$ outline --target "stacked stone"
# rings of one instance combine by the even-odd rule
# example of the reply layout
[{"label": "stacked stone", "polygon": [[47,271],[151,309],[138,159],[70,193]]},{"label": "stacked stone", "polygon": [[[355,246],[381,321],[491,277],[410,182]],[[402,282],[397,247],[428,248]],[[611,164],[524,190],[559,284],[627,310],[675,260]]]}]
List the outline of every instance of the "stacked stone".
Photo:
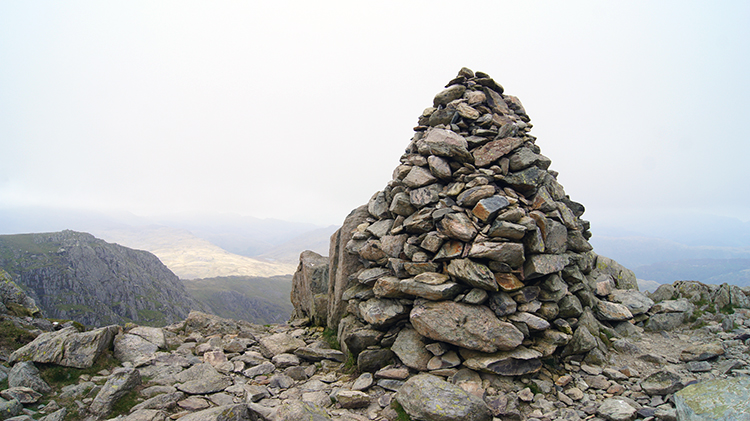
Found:
[{"label": "stacked stone", "polygon": [[643,294],[638,293],[634,274],[613,261],[595,254],[589,242],[589,223],[581,219],[585,207],[571,200],[556,179],[557,173],[549,169],[551,161],[540,153],[526,112],[518,98],[504,94],[503,88],[486,74],[463,68],[422,114],[414,136],[385,190],[376,193],[366,206],[353,211],[331,242],[328,327],[337,328],[340,342],[358,358],[360,369],[374,371],[395,356],[413,370],[448,376],[463,368],[503,375],[523,375],[541,370],[541,360],[555,355],[600,362],[606,352],[607,337],[616,336],[615,326],[644,318]]}]

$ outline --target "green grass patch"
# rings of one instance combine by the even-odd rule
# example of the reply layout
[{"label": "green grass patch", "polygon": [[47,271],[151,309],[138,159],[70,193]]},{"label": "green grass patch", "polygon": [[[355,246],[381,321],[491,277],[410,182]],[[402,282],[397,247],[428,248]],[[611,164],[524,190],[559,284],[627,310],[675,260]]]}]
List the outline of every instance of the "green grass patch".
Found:
[{"label": "green grass patch", "polygon": [[723,307],[719,310],[721,313],[729,315],[730,314],[734,314],[735,311],[734,311],[737,306],[731,304],[727,304],[727,305]]},{"label": "green grass patch", "polygon": [[412,421],[411,417],[408,415],[401,405],[396,399],[392,399],[391,402],[391,407],[397,414],[397,421]]},{"label": "green grass patch", "polygon": [[19,317],[23,317],[32,316],[32,312],[28,309],[21,305],[13,302],[7,302],[6,306],[10,314]]},{"label": "green grass patch", "polygon": [[142,387],[136,387],[116,401],[113,406],[111,412],[108,416],[108,418],[114,418],[120,415],[127,415],[131,409],[136,405],[142,401],[139,398],[139,393]]},{"label": "green grass patch", "polygon": [[28,330],[18,327],[10,320],[2,320],[0,323],[0,347],[6,347],[15,350],[30,342],[35,338]]},{"label": "green grass patch", "polygon": [[691,324],[690,329],[694,330],[699,329],[707,325],[708,324],[705,320],[701,319],[696,321],[695,321]]},{"label": "green grass patch", "polygon": [[322,333],[322,339],[329,344],[330,347],[337,350],[340,350],[340,344],[337,338],[337,332],[329,328],[325,328]]}]

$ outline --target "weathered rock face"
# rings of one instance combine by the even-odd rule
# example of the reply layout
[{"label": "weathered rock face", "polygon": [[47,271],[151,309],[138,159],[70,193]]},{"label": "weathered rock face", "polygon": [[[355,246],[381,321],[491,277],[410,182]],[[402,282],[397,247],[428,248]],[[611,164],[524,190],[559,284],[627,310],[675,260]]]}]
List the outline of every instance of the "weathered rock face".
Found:
[{"label": "weathered rock face", "polygon": [[40,317],[42,312],[37,306],[34,300],[26,295],[13,281],[8,273],[0,268],[0,314],[12,314],[16,316],[27,316],[25,315]]},{"label": "weathered rock face", "polygon": [[328,284],[329,280],[328,265],[328,258],[311,251],[303,251],[300,256],[300,264],[293,278],[293,284],[291,298],[295,311],[293,318],[309,318],[313,324],[322,325],[327,324],[328,300]]},{"label": "weathered rock face", "polygon": [[[503,88],[487,75],[463,69],[420,115],[413,137],[385,189],[374,194],[368,204],[354,210],[331,240],[329,270],[327,327],[337,331],[340,344],[353,345],[352,353],[392,348],[405,365],[423,372],[429,360],[419,348],[437,344],[454,354],[459,366],[469,364],[490,373],[510,375],[532,373],[541,367],[540,359],[555,355],[583,359],[591,352],[596,360],[605,352],[616,323],[629,323],[650,310],[651,299],[638,293],[634,274],[611,259],[595,255],[589,242],[589,223],[581,218],[585,208],[567,195],[530,132],[530,119],[518,98],[503,93]],[[297,318],[310,317],[310,305],[317,301],[308,297],[307,303],[295,303]],[[308,257],[303,254],[297,278],[309,278]],[[301,281],[296,296],[313,297],[312,289]],[[369,334],[366,346],[358,345],[360,332],[382,332],[381,336]],[[442,367],[450,363],[437,359],[431,367]],[[399,331],[408,328],[408,346]],[[585,323],[578,322],[583,313]]]},{"label": "weathered rock face", "polygon": [[136,321],[142,324],[163,325],[184,319],[192,309],[199,310],[204,308],[190,296],[179,279],[151,253],[108,243],[89,234],[66,230],[58,233],[6,235],[0,236],[0,264],[27,293],[49,318],[74,320],[88,326],[102,326]]}]

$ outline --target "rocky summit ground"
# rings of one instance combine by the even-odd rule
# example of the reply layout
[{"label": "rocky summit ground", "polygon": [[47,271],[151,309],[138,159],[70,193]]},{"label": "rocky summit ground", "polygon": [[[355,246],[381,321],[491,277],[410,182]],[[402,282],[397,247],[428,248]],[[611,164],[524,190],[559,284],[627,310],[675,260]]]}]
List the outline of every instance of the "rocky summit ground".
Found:
[{"label": "rocky summit ground", "polygon": [[359,370],[366,362],[353,362],[335,348],[334,336],[321,328],[286,325],[255,325],[194,312],[185,321],[162,328],[118,325],[81,333],[72,326],[38,335],[36,339],[13,353],[1,367],[0,419],[15,420],[186,420],[266,420],[270,421],[315,420],[495,420],[645,420],[712,419],[678,417],[679,396],[690,384],[747,379],[750,310],[734,308],[732,314],[704,312],[693,305],[691,320],[672,329],[654,332],[635,326],[624,334],[613,338],[607,357],[596,366],[570,358],[564,361],[545,361],[543,368],[535,375],[504,377],[463,368],[446,377],[417,372],[397,362],[367,373]]}]

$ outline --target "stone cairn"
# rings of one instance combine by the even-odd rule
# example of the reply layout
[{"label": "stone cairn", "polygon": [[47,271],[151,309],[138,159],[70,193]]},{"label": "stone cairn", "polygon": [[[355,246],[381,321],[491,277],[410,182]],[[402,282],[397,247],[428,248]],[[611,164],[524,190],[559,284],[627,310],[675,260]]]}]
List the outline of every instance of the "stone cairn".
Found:
[{"label": "stone cairn", "polygon": [[307,291],[295,300],[295,318],[307,318],[337,331],[343,349],[356,357],[360,371],[374,371],[394,361],[416,371],[447,377],[464,368],[506,376],[517,376],[538,372],[544,359],[558,357],[595,363],[606,357],[608,341],[617,326],[643,320],[650,300],[639,291],[633,272],[591,250],[589,222],[581,219],[585,207],[571,200],[556,179],[557,173],[549,169],[552,160],[540,154],[527,113],[518,98],[504,94],[504,89],[486,74],[463,68],[421,115],[413,137],[386,187],[372,196],[368,204],[354,210],[331,239],[328,282],[312,281],[300,286],[301,274],[316,269],[321,275],[320,262],[302,258],[294,289]]}]

